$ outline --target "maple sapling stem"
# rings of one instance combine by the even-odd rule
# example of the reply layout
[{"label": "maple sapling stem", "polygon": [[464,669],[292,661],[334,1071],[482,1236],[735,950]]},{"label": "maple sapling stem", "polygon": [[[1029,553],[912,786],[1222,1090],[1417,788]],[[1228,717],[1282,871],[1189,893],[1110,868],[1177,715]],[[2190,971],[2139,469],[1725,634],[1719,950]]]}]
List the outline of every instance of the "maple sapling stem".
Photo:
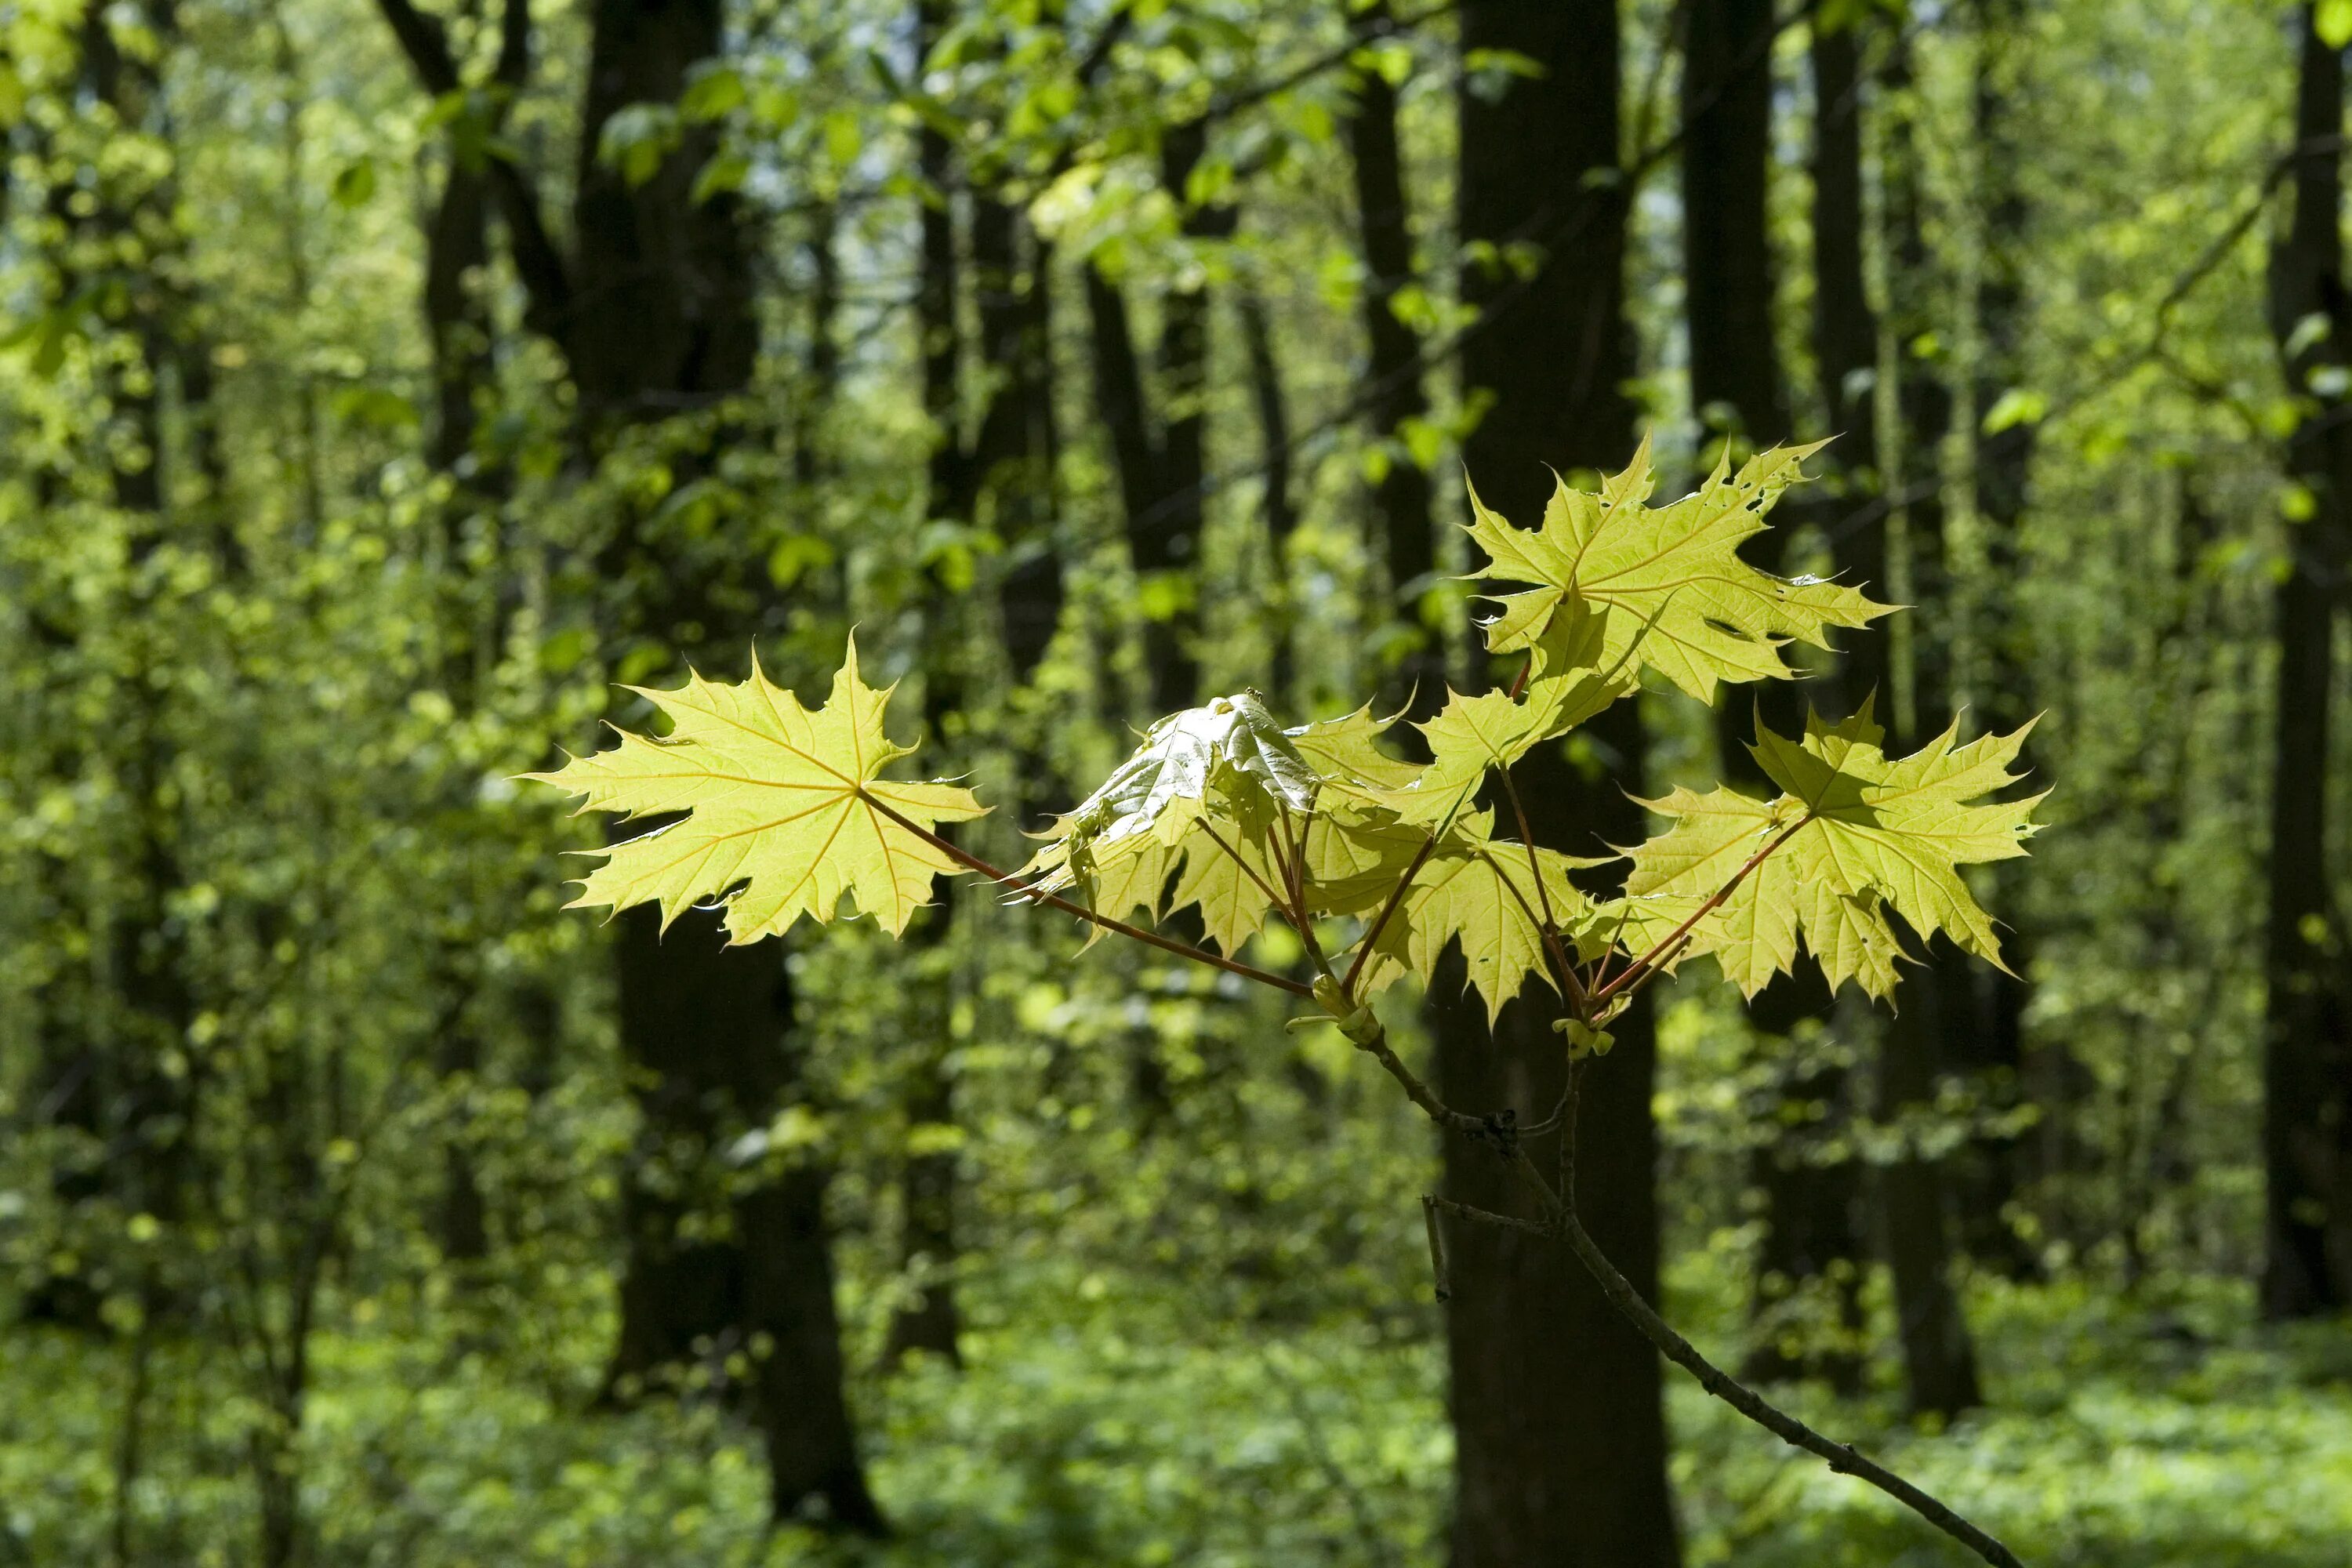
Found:
[{"label": "maple sapling stem", "polygon": [[1074,901],[1024,883],[1015,876],[967,851],[861,790],[857,797],[964,867],[1014,892],[1015,896],[1061,910],[1094,925],[1178,956],[1301,996],[1312,996],[1310,985],[1207,951],[1114,918],[1102,915]]},{"label": "maple sapling stem", "polygon": [[1908,1480],[1869,1459],[1850,1446],[1833,1441],[1776,1406],[1710,1362],[1674,1329],[1622,1275],[1582,1227],[1575,1203],[1575,1158],[1579,1063],[1571,1063],[1563,1114],[1560,1190],[1553,1199],[1559,1233],[1620,1314],[1632,1323],[1659,1352],[1694,1375],[1705,1390],[1786,1442],[1825,1459],[1833,1471],[1856,1477],[1892,1497],[1998,1568],[2024,1568],[2020,1559],[2000,1541]]}]

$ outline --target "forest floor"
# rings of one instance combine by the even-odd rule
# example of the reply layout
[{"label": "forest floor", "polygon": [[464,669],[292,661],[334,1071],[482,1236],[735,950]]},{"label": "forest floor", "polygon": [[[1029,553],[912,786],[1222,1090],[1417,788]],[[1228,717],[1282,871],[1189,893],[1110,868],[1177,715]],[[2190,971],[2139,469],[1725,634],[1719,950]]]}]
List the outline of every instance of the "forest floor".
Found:
[{"label": "forest floor", "polygon": [[[324,1564],[687,1565],[1176,1564],[1344,1564],[1399,1568],[1440,1564],[1448,1457],[1438,1350],[1427,1335],[1333,1327],[1206,1332],[1198,1305],[1094,1276],[1010,1290],[971,1335],[968,1372],[923,1366],[862,1390],[877,1484],[899,1535],[882,1547],[825,1548],[800,1531],[767,1531],[758,1450],[712,1411],[661,1404],[622,1417],[585,1414],[593,1308],[535,1361],[399,1330],[385,1315],[321,1338],[304,1485]],[[1900,1423],[1886,1366],[1865,1398],[1841,1402],[1811,1386],[1787,1394],[1815,1424],[1859,1441],[1990,1527],[2041,1568],[2352,1568],[2352,1335],[2343,1324],[2284,1334],[2257,1326],[2242,1287],[2182,1280],[2128,1303],[2083,1286],[1980,1287],[1970,1300],[1993,1407],[1937,1434]],[[1773,1568],[1958,1564],[1958,1551],[1864,1488],[1782,1447],[1676,1376],[1669,1382],[1687,1563]],[[121,1345],[18,1330],[0,1355],[0,1565],[101,1563],[114,1525],[127,1357]],[[145,1411],[146,1474],[131,1489],[132,1562],[236,1565],[249,1559],[251,1491],[236,1435],[248,1415],[224,1365],[207,1400]],[[1674,1303],[1706,1327],[1729,1328],[1729,1280],[1677,1278]]]}]

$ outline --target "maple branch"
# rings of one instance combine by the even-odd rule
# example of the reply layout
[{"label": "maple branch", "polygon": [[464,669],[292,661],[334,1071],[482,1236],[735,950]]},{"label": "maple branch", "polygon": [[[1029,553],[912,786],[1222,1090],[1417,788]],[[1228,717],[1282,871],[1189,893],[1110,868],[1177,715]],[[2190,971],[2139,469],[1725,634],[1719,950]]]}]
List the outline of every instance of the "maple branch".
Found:
[{"label": "maple branch", "polygon": [[[1576,1210],[1576,1130],[1581,1061],[1570,1064],[1561,1114],[1561,1172],[1557,1191],[1537,1171],[1516,1130],[1495,1120],[1466,1116],[1443,1105],[1377,1037],[1366,1046],[1423,1110],[1454,1131],[1495,1143],[1537,1194],[1547,1218],[1538,1223],[1432,1195],[1423,1197],[1433,1256],[1442,1269],[1445,1255],[1435,1215],[1439,1210],[1473,1222],[1564,1241],[1614,1309],[1664,1355],[1691,1373],[1705,1390],[1786,1442],[1825,1459],[1833,1471],[1861,1479],[1895,1500],[1999,1568],[2024,1568],[2007,1546],[1919,1487],[1781,1410],[1709,1361],[1668,1323],[1624,1277],[1586,1232]],[[1440,1290],[1450,1297],[1451,1282],[1441,1271]]]},{"label": "maple branch", "polygon": [[2024,1568],[2020,1559],[2003,1543],[1920,1488],[1860,1454],[1851,1446],[1832,1440],[1773,1405],[1710,1362],[1671,1326],[1623,1276],[1585,1231],[1577,1214],[1574,1197],[1576,1078],[1572,1066],[1563,1136],[1561,1205],[1555,1211],[1558,1231],[1615,1309],[1662,1353],[1692,1373],[1706,1390],[1786,1442],[1825,1459],[1834,1472],[1854,1476],[1889,1495],[1998,1568]]},{"label": "maple branch", "polygon": [[1384,1026],[1354,1044],[1374,1058],[1401,1086],[1413,1103],[1441,1127],[1473,1138],[1490,1137],[1496,1124],[1493,1120],[1461,1112],[1445,1104],[1399,1057],[1388,1044]]},{"label": "maple branch", "polygon": [[1593,994],[1591,1000],[1597,1005],[1609,1001],[1633,982],[1636,991],[1686,942],[1697,923],[1721,905],[1748,875],[1799,830],[1815,818],[1810,811],[1776,836],[1734,872],[1726,884],[1665,938]]},{"label": "maple branch", "polygon": [[961,865],[1032,902],[1054,908],[1098,927],[1178,956],[1301,996],[1312,996],[1311,986],[1288,977],[1276,974],[1087,909],[1083,905],[1021,881],[1015,874],[1007,872],[927,828],[861,789],[856,797]]}]

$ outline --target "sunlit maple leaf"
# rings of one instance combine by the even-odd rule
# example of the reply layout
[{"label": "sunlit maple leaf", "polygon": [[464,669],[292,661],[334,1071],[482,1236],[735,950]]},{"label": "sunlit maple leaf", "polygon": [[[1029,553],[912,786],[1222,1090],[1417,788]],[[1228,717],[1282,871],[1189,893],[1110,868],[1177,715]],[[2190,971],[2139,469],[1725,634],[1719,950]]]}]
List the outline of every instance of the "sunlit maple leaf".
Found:
[{"label": "sunlit maple leaf", "polygon": [[1702,700],[1712,700],[1717,683],[1791,676],[1780,648],[1791,638],[1826,647],[1831,627],[1860,627],[1891,608],[1869,600],[1859,589],[1817,579],[1778,577],[1741,560],[1738,546],[1765,528],[1764,516],[1788,486],[1802,479],[1801,462],[1818,447],[1774,448],[1731,470],[1721,465],[1694,494],[1658,508],[1646,504],[1654,483],[1647,437],[1628,468],[1591,492],[1558,483],[1538,530],[1517,529],[1472,494],[1471,538],[1490,558],[1480,577],[1534,586],[1497,596],[1502,612],[1486,627],[1491,651],[1539,650],[1562,608],[1615,609],[1604,626],[1604,666],[1624,653]]},{"label": "sunlit maple leaf", "polygon": [[2030,727],[1959,744],[1957,723],[1910,756],[1890,760],[1866,708],[1836,726],[1811,718],[1802,737],[1784,737],[1760,727],[1752,752],[1783,795],[1768,803],[1726,788],[1702,794],[1682,789],[1648,805],[1674,821],[1668,831],[1633,850],[1625,900],[1602,910],[1602,926],[1622,921],[1624,940],[1637,952],[1664,938],[1706,905],[1758,851],[1787,836],[1693,931],[1685,954],[1713,953],[1729,979],[1751,994],[1795,964],[1801,938],[1834,987],[1852,978],[1876,997],[1891,994],[1904,949],[1891,914],[1924,941],[1940,931],[1965,950],[1998,965],[2002,963],[1992,921],[1976,902],[1958,868],[2024,855],[2040,795],[2009,802],[1971,804],[2020,780],[2011,769]]},{"label": "sunlit maple leaf", "polygon": [[824,705],[808,710],[754,665],[750,680],[730,686],[690,674],[685,688],[640,691],[671,721],[671,732],[658,740],[623,731],[619,746],[526,777],[586,798],[580,809],[615,812],[626,817],[684,812],[685,818],[606,849],[570,907],[620,909],[644,901],[659,905],[665,927],[698,900],[721,900],[728,932],[738,942],[785,932],[803,914],[822,922],[835,919],[843,898],[896,936],[929,898],[934,878],[959,867],[918,831],[985,814],[970,791],[950,784],[885,781],[881,773],[913,750],[886,737],[883,716],[892,689],[872,689],[860,679],[854,640]]}]

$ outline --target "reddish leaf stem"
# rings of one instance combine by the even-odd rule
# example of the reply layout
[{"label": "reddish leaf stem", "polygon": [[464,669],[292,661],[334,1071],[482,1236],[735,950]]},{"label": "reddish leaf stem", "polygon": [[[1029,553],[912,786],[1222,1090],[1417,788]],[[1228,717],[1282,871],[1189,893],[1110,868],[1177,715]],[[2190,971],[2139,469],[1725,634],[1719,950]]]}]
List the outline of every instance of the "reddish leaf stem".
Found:
[{"label": "reddish leaf stem", "polygon": [[1814,819],[1810,812],[1778,834],[1737,870],[1718,891],[1656,945],[1594,993],[1591,999],[1596,1005],[1606,1003],[1626,988],[1629,983],[1642,984],[1686,942],[1698,922],[1724,903],[1739,884],[1801,828]]},{"label": "reddish leaf stem", "polygon": [[860,791],[857,798],[960,864],[1012,890],[1018,897],[1058,910],[1097,926],[1181,957],[1301,996],[1312,996],[1312,987],[1294,979],[1267,972],[1097,912],[1074,901],[1020,882],[1019,879],[918,824],[877,798]]}]

